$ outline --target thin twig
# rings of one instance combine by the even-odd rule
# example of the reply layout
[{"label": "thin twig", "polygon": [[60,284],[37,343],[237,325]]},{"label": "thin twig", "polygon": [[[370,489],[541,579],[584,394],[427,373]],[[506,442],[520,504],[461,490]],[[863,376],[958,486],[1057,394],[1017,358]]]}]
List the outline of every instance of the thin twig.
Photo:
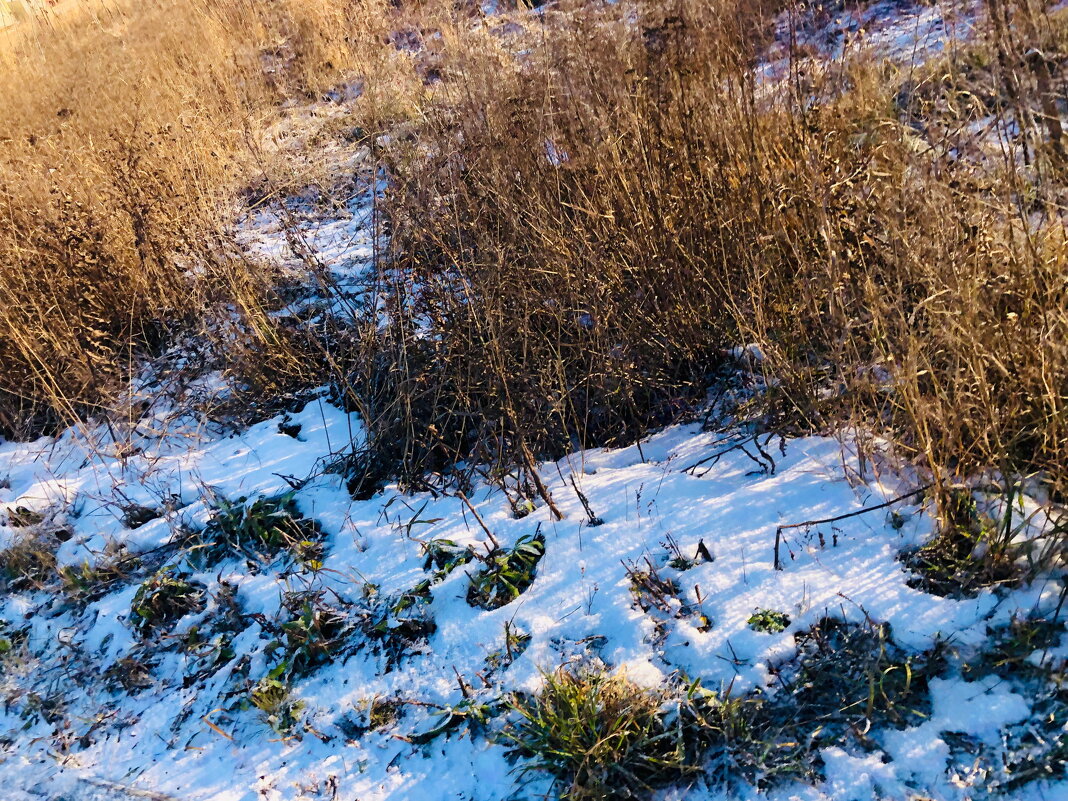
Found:
[{"label": "thin twig", "polygon": [[462,490],[457,490],[457,495],[464,503],[471,512],[496,549],[500,549],[501,546],[496,538],[487,526],[475,508]]},{"label": "thin twig", "polygon": [[783,531],[791,529],[836,522],[858,516],[866,513],[883,509],[925,492],[931,488],[932,484],[927,484],[922,487],[892,499],[883,503],[844,514],[827,518],[810,520],[794,524],[784,525],[777,527],[776,532],[774,550],[774,570],[783,570],[783,566],[780,560],[780,544]]}]

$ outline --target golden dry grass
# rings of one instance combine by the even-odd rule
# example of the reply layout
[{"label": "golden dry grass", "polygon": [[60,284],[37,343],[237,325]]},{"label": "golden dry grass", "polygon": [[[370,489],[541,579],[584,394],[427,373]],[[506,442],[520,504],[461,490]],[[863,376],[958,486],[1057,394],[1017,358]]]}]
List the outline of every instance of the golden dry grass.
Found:
[{"label": "golden dry grass", "polygon": [[175,322],[198,323],[208,303],[235,290],[254,293],[263,282],[231,259],[220,235],[243,184],[272,169],[264,139],[286,99],[312,97],[359,66],[366,75],[374,66],[360,61],[359,41],[378,41],[377,3],[325,4],[291,1],[277,3],[149,0],[132,4],[113,2],[15,28],[0,56],[0,87],[6,110],[0,121],[0,358],[6,366],[0,381],[0,428],[10,434],[64,422],[106,405],[116,386],[140,354],[161,343]]},{"label": "golden dry grass", "polygon": [[[387,208],[393,231],[393,325],[371,340],[365,385],[375,392],[370,422],[413,473],[470,454],[534,471],[530,454],[561,454],[577,444],[625,441],[696,408],[729,346],[752,340],[768,355],[761,368],[774,383],[756,430],[838,430],[845,424],[882,434],[931,476],[943,501],[950,486],[982,476],[1005,487],[1026,477],[1062,501],[1068,478],[1068,298],[1063,169],[1051,119],[1043,117],[1042,76],[1025,52],[1038,19],[1051,53],[1064,36],[1065,21],[1021,4],[1008,9],[1009,28],[988,27],[972,48],[923,68],[881,62],[864,53],[821,74],[808,73],[769,92],[754,85],[757,30],[752,7],[727,1],[709,5],[687,2],[568,6],[549,11],[516,45],[480,30],[455,47],[441,88],[391,166],[395,181]],[[915,81],[936,82],[942,77],[985,101],[962,121],[942,112],[910,117],[907,105]],[[977,59],[994,67],[966,74],[962,58]],[[1019,120],[1022,134],[1003,133],[1009,120]]]},{"label": "golden dry grass", "polygon": [[[535,16],[519,10],[488,18],[464,4],[223,0],[150,1],[56,21],[48,36],[24,36],[3,54],[0,91],[9,101],[0,133],[0,425],[7,433],[34,429],[105,407],[138,354],[166,342],[176,321],[207,328],[212,308],[237,309],[247,335],[228,341],[228,357],[272,392],[284,376],[321,365],[371,427],[371,449],[354,460],[357,488],[397,470],[414,480],[463,458],[521,470],[511,490],[539,494],[535,460],[582,444],[623,442],[697,409],[731,345],[753,340],[765,351],[772,407],[755,423],[760,430],[832,430],[849,423],[886,436],[945,488],[966,477],[1038,477],[1060,499],[1068,476],[1068,256],[1063,218],[1064,158],[1048,89],[1064,78],[1062,61],[1034,57],[1031,42],[1060,53],[1067,26],[1032,0],[991,1],[976,41],[920,68],[857,55],[831,70],[798,72],[777,87],[758,86],[753,71],[774,5],[735,0],[557,4]],[[364,93],[347,108],[391,178],[381,214],[392,236],[379,276],[385,309],[328,343],[268,321],[272,278],[233,253],[224,230],[243,185],[254,180],[283,193],[310,179],[301,165],[270,146],[288,99],[307,103],[340,80],[359,80]]]}]

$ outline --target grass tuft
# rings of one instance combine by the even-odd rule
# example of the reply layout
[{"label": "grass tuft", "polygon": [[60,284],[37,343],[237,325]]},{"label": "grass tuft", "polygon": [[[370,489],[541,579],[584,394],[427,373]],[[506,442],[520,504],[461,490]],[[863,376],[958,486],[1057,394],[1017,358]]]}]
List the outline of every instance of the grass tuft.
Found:
[{"label": "grass tuft", "polygon": [[161,570],[139,586],[132,603],[131,625],[145,637],[172,624],[189,613],[202,610],[205,605],[205,587],[187,580],[187,575],[171,566]]},{"label": "grass tuft", "polygon": [[635,684],[624,676],[595,671],[572,672],[565,670],[543,676],[543,689],[533,697],[520,697],[514,702],[519,721],[504,734],[514,746],[514,753],[529,760],[523,769],[548,772],[555,779],[558,796],[566,801],[583,801],[645,798],[656,787],[674,781],[695,770],[693,728],[678,712],[673,719],[664,709],[672,697],[667,691],[648,690]]}]

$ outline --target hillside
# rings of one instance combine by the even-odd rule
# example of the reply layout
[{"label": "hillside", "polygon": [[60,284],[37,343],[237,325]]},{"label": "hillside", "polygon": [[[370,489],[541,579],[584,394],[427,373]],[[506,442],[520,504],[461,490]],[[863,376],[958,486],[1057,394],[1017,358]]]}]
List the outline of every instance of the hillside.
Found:
[{"label": "hillside", "polygon": [[1068,11],[1036,3],[569,3],[539,5],[199,0],[81,7],[13,28],[0,63],[8,113],[0,122],[0,762],[4,798],[60,801],[655,799],[662,801],[1055,801],[1068,796],[1066,510],[1068,491],[1068,248],[1064,210]]}]

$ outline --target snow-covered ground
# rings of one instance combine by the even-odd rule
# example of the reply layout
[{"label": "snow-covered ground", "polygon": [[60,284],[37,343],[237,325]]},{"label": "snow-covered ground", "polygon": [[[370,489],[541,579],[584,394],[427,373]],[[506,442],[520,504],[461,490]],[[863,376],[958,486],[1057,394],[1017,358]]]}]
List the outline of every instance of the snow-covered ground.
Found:
[{"label": "snow-covered ground", "polygon": [[[141,439],[120,458],[72,431],[56,439],[0,447],[5,507],[40,511],[70,532],[58,552],[60,564],[92,563],[111,553],[149,553],[165,544],[180,525],[196,529],[208,521],[210,498],[253,498],[301,487],[294,500],[325,532],[323,565],[308,567],[280,558],[267,565],[232,557],[199,573],[180,550],[163,550],[161,563],[180,565],[206,590],[207,604],[143,641],[130,612],[142,574],[81,607],[55,590],[7,592],[0,604],[5,636],[25,628],[25,645],[3,655],[0,771],[8,798],[120,798],[132,794],[181,799],[491,799],[541,797],[550,785],[513,771],[504,746],[462,727],[416,745],[439,722],[434,713],[463,701],[465,691],[487,703],[540,685],[542,670],[592,659],[654,687],[676,671],[737,693],[772,685],[771,668],[794,654],[794,636],[825,616],[890,622],[897,643],[917,652],[946,637],[961,651],[981,647],[989,628],[1057,605],[1059,581],[958,601],[912,589],[897,554],[931,535],[932,521],[918,505],[874,512],[829,525],[785,531],[784,571],[772,567],[776,526],[858,510],[900,493],[899,478],[856,480],[856,465],[835,439],[793,439],[774,449],[775,472],[761,470],[739,449],[696,471],[685,468],[724,448],[724,436],[688,424],[668,429],[630,448],[578,453],[541,469],[566,518],[558,522],[542,507],[519,520],[496,488],[476,486],[469,498],[485,525],[505,547],[540,531],[546,547],[533,584],[516,600],[492,612],[469,605],[466,593],[475,561],[436,579],[423,544],[440,539],[486,551],[488,534],[458,496],[403,495],[392,487],[366,501],[352,501],[340,477],[323,469],[360,433],[360,422],[321,399],[296,412],[229,435],[177,429],[161,439]],[[918,727],[876,733],[871,753],[827,748],[824,784],[782,788],[781,797],[842,800],[910,797],[973,798],[983,790],[946,775],[947,731],[997,745],[1004,728],[1027,721],[1031,700],[991,677],[970,682],[951,670],[931,684],[932,715]],[[350,631],[331,661],[293,682],[300,724],[283,737],[242,700],[275,666],[279,624],[293,616],[282,607],[288,593],[313,590],[343,616],[355,618],[377,599],[396,599],[430,577],[432,583],[416,601],[419,617],[437,626],[393,659],[359,630]],[[647,560],[681,588],[675,614],[644,613],[635,603],[627,568]],[[201,652],[183,645],[194,626],[211,633],[231,592],[238,610],[223,657],[206,668]],[[122,659],[146,662],[148,678],[131,691],[106,678]],[[791,624],[777,634],[755,632],[746,622],[758,608],[785,612]],[[375,699],[397,700],[397,717],[378,730],[365,731],[368,705]],[[124,526],[122,509],[133,504],[173,510],[134,529]],[[698,784],[670,797],[718,800],[732,794]],[[1063,799],[1068,788],[1031,786],[1012,798]],[[669,564],[675,554],[694,555],[702,541],[712,556],[687,569]],[[526,648],[504,659],[506,630],[530,636]],[[571,476],[603,524],[592,527],[570,481]],[[4,525],[0,535],[8,545],[24,530]],[[1052,661],[1068,655],[1063,646],[1043,656]]]},{"label": "snow-covered ground", "polygon": [[907,0],[881,0],[869,3],[846,3],[833,1],[786,9],[776,20],[773,38],[756,70],[756,75],[762,94],[794,90],[819,75],[841,73],[844,78],[846,64],[883,61],[906,68],[917,68],[928,60],[965,43],[975,35],[977,20],[983,4],[969,0],[946,0],[930,3]]}]

